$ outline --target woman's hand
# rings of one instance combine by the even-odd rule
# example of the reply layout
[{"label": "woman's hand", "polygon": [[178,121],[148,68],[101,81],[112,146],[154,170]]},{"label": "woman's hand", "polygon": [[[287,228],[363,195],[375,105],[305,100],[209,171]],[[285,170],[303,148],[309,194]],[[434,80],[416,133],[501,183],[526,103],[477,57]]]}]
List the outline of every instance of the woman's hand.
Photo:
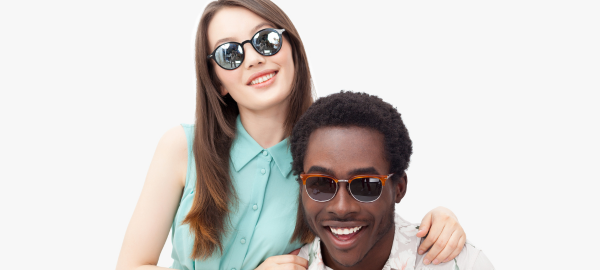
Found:
[{"label": "woman's hand", "polygon": [[308,261],[301,257],[294,255],[280,255],[278,256],[274,256],[270,257],[258,266],[255,270],[274,270],[279,269],[292,270],[290,269],[299,270],[306,270],[308,267]]},{"label": "woman's hand", "polygon": [[422,254],[430,249],[423,262],[426,266],[430,263],[437,264],[449,261],[455,258],[461,252],[466,241],[466,236],[464,231],[453,212],[446,208],[442,207],[437,207],[429,212],[423,219],[420,225],[417,235],[419,237],[427,236],[418,249],[418,253]]}]

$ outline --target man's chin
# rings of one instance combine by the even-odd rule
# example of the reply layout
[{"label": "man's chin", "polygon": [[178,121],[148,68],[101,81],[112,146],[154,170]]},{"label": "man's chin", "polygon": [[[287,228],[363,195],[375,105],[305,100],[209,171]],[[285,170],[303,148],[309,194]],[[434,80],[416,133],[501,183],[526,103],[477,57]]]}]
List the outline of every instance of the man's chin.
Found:
[{"label": "man's chin", "polygon": [[339,256],[337,256],[331,255],[332,259],[338,264],[345,267],[353,267],[360,263],[363,260],[364,256],[360,256],[360,259],[355,256],[350,256],[350,254],[345,255],[347,254],[342,255],[340,254],[335,254]]},{"label": "man's chin", "polygon": [[[362,262],[366,255],[364,252],[361,252],[355,247],[348,250],[337,250],[339,249],[332,250],[328,249],[324,242],[321,242],[321,248],[327,249],[326,252],[333,261],[337,264],[346,267],[353,267]],[[325,253],[323,251],[323,256]],[[332,246],[334,245],[329,245]]]}]

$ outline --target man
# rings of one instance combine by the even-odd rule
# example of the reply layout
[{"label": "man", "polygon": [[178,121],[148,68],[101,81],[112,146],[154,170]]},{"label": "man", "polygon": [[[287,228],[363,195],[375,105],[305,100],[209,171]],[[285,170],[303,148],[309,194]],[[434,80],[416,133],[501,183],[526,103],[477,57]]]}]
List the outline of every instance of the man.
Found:
[{"label": "man", "polygon": [[300,200],[297,223],[294,236],[307,243],[300,251],[299,256],[309,260],[309,269],[447,269],[493,269],[492,265],[480,250],[467,243],[455,259],[446,263],[423,265],[422,256],[416,252],[421,239],[415,236],[419,228],[395,214],[395,204],[400,202],[406,193],[407,185],[406,171],[412,152],[412,143],[398,111],[377,97],[361,93],[342,92],[320,99],[312,105],[295,126],[291,138],[291,146],[294,173],[299,175],[300,189]]}]

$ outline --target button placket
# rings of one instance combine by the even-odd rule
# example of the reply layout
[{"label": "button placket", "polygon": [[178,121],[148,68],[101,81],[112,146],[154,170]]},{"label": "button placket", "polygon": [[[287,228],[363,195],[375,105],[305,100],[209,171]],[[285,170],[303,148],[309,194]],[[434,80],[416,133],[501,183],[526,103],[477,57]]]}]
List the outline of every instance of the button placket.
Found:
[{"label": "button placket", "polygon": [[[257,224],[260,217],[261,209],[264,198],[266,187],[269,180],[269,174],[272,168],[271,167],[273,160],[272,156],[264,149],[258,157],[257,168],[259,172],[256,176],[256,180],[253,186],[253,191],[250,200],[251,215],[244,222],[251,224]],[[256,225],[253,227],[247,227],[239,232],[241,233],[237,235],[237,249],[246,251],[250,248],[251,240],[256,229]],[[259,190],[263,192],[253,192]],[[242,261],[246,260],[243,257]]]}]

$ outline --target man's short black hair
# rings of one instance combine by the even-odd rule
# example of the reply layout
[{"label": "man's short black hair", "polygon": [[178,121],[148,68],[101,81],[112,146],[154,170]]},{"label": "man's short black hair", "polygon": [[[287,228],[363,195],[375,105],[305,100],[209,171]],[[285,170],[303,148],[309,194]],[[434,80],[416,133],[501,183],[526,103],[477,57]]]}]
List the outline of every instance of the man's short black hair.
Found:
[{"label": "man's short black hair", "polygon": [[303,115],[296,124],[291,135],[291,149],[293,160],[293,171],[296,176],[304,171],[304,160],[310,136],[317,129],[323,127],[339,127],[354,126],[368,128],[378,131],[384,135],[385,140],[384,145],[386,157],[390,164],[390,173],[395,173],[394,179],[398,179],[408,167],[412,150],[412,143],[407,130],[401,118],[401,114],[390,104],[376,96],[367,94],[341,91],[342,92],[318,99]]}]

